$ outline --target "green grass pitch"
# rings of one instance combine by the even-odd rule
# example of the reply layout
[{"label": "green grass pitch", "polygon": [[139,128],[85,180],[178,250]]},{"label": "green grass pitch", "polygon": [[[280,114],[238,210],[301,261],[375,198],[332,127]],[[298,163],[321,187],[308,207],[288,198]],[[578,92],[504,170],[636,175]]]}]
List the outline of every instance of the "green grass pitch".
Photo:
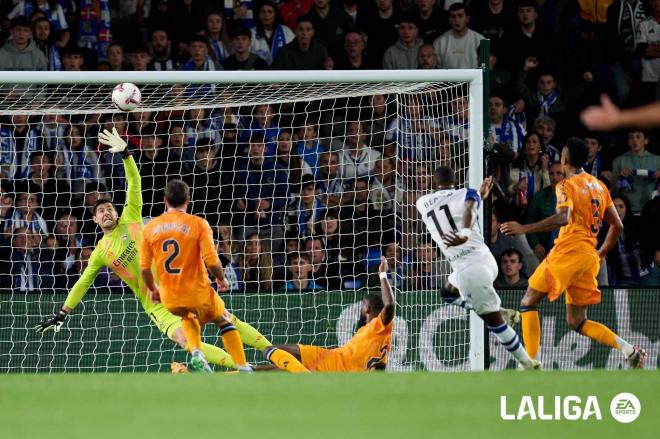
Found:
[{"label": "green grass pitch", "polygon": [[[0,378],[0,439],[78,438],[85,439],[250,438],[392,438],[407,439],[430,438],[554,438],[660,438],[660,376],[656,371],[524,372],[508,371],[458,374],[422,373],[319,374],[297,375],[281,373],[191,375],[137,374],[7,375]],[[553,397],[559,395],[597,396],[604,420],[572,421],[505,421],[500,418],[500,395],[518,404],[522,395]],[[609,407],[611,398],[621,392],[631,392],[641,400],[641,416],[631,424],[620,424],[611,417]]]}]

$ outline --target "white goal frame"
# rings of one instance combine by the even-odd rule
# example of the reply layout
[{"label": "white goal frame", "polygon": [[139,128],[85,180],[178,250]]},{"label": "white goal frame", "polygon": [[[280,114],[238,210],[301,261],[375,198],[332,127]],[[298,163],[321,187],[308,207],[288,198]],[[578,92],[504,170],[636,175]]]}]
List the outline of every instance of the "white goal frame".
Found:
[{"label": "white goal frame", "polygon": [[[481,69],[457,69],[455,70],[406,70],[342,71],[218,71],[210,72],[188,71],[161,71],[135,72],[131,71],[111,72],[60,72],[4,71],[0,72],[0,83],[8,86],[20,84],[29,85],[63,84],[70,85],[116,84],[120,82],[170,84],[270,84],[301,83],[327,84],[346,83],[448,82],[462,82],[469,83],[469,154],[468,185],[478,188],[484,176],[483,163],[484,94],[483,73]],[[469,358],[470,370],[484,370],[484,323],[474,312],[470,310],[470,339]],[[480,224],[483,231],[483,207],[480,207]]]}]

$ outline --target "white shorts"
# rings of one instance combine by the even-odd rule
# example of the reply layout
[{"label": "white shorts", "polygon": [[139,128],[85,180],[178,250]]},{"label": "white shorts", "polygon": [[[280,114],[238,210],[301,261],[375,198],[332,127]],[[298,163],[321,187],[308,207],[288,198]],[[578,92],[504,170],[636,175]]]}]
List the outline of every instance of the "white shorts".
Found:
[{"label": "white shorts", "polygon": [[470,255],[458,264],[455,264],[455,270],[449,276],[448,281],[457,288],[468,306],[480,315],[499,311],[501,306],[501,301],[493,286],[493,283],[497,277],[498,273],[497,263],[490,252],[482,252],[480,251]]}]

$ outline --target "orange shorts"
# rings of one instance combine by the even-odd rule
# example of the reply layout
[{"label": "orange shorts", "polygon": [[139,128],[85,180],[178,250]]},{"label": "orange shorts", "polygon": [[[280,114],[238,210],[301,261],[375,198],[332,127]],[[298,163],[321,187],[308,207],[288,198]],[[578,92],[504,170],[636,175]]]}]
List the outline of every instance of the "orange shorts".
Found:
[{"label": "orange shorts", "polygon": [[311,371],[322,372],[342,372],[347,371],[344,365],[343,357],[341,353],[338,349],[328,349],[311,345],[298,345],[300,352],[303,365]]},{"label": "orange shorts", "polygon": [[585,306],[599,303],[601,299],[601,294],[597,284],[597,277],[600,267],[600,261],[597,256],[582,252],[555,252],[551,251],[537,268],[529,280],[529,286],[535,290],[548,294],[549,300],[554,301],[566,291],[566,303],[578,306]]},{"label": "orange shorts", "polygon": [[211,290],[211,293],[206,301],[190,306],[175,306],[167,309],[172,313],[183,318],[197,318],[199,322],[202,326],[209,322],[213,321],[224,314],[225,310],[225,304],[215,291]]}]

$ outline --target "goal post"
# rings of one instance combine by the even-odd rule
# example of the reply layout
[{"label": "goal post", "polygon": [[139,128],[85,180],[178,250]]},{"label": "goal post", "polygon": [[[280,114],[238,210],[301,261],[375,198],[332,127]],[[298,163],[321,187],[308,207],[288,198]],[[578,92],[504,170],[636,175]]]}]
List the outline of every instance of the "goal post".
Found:
[{"label": "goal post", "polygon": [[[79,230],[90,218],[85,209],[91,185],[123,202],[125,182],[121,164],[98,148],[94,133],[121,121],[124,134],[134,147],[143,182],[144,216],[147,220],[163,211],[162,188],[169,177],[180,176],[191,185],[194,213],[204,216],[222,239],[220,226],[228,225],[233,242],[230,253],[236,291],[228,293],[233,310],[275,342],[340,344],[355,328],[359,302],[369,287],[381,253],[387,257],[387,245],[393,243],[397,270],[392,279],[402,306],[395,322],[390,370],[484,370],[484,326],[479,316],[446,309],[436,287],[448,277],[449,268],[416,216],[414,200],[429,190],[428,180],[437,164],[453,165],[461,187],[479,187],[483,177],[483,71],[472,70],[204,72],[0,72],[0,176],[11,190],[11,206],[2,212],[5,249],[0,248],[0,266],[16,268],[22,238],[12,235],[19,228],[28,229],[30,236],[41,233],[21,217],[22,200],[37,189],[30,179],[38,164],[29,162],[33,152],[43,149],[52,154],[51,173],[65,184],[38,195],[38,210],[48,229],[34,244],[42,256],[24,256],[19,269],[6,276],[0,310],[0,344],[8,348],[6,361],[0,361],[0,372],[63,370],[162,370],[181,353],[141,313],[132,294],[109,271],[104,273],[58,334],[36,337],[27,330],[57,307],[84,265],[84,249],[94,245],[82,239],[70,253],[59,252],[62,212],[73,212]],[[297,168],[287,168],[287,181],[277,180],[281,167],[272,169],[274,180],[255,184],[245,176],[253,158],[250,143],[258,137],[265,146],[265,160],[279,161],[281,132],[293,138],[293,151],[300,146]],[[113,86],[122,82],[136,83],[142,92],[142,105],[129,114],[115,110],[109,97]],[[256,230],[271,267],[257,266],[273,278],[266,289],[259,280],[250,283],[250,233]],[[311,280],[321,264],[326,271],[319,278],[320,293],[299,290],[290,258],[296,252],[312,266]],[[331,181],[319,161],[323,151],[337,158],[343,194],[330,204],[333,194],[326,183]],[[303,207],[302,186],[311,179],[320,207]],[[175,136],[182,136],[187,157],[169,155]],[[324,260],[316,262],[314,242],[306,249],[306,242],[320,236]],[[73,131],[84,141],[78,156],[68,139]],[[355,157],[348,153],[352,140],[366,143]],[[338,232],[328,232],[329,212],[336,216]],[[294,234],[302,245],[288,252],[287,242]],[[73,161],[95,157],[88,170]],[[391,181],[386,183],[385,161],[393,167]],[[264,209],[250,206],[264,197],[268,203]],[[13,149],[17,144],[23,149],[23,163]],[[338,273],[328,269],[333,252]],[[25,273],[37,270],[39,282]],[[363,215],[356,206],[364,204],[368,212]],[[383,96],[383,104],[375,104],[374,96]],[[206,340],[218,343],[208,330]],[[261,288],[254,296],[250,284]],[[266,116],[255,110],[265,105]],[[273,126],[260,127],[262,118]]]}]

